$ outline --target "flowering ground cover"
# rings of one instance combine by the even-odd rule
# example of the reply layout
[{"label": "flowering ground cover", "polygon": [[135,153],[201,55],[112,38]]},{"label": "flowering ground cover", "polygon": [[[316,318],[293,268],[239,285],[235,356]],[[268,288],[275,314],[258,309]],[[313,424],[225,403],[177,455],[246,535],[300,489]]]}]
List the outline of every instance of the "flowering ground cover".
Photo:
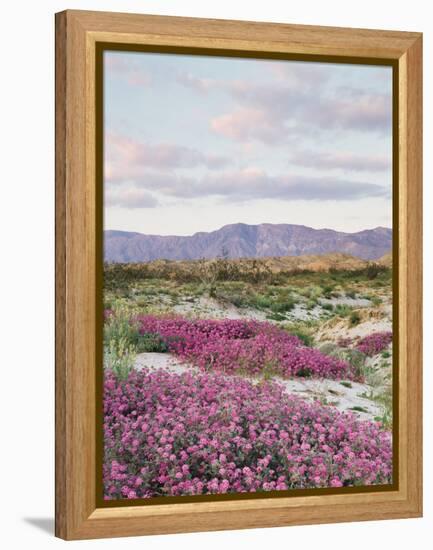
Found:
[{"label": "flowering ground cover", "polygon": [[279,375],[287,378],[292,376],[323,377],[334,379],[357,379],[353,368],[348,362],[323,354],[319,350],[305,346],[299,338],[271,323],[252,320],[191,320],[180,317],[168,317],[145,315],[136,318],[141,335],[155,335],[162,339],[170,352],[187,361],[192,363],[204,371],[214,371],[228,374],[265,375]]},{"label": "flowering ground cover", "polygon": [[387,348],[392,341],[392,332],[378,332],[369,335],[363,338],[358,342],[357,347],[358,350],[369,356],[372,356],[379,353]]},{"label": "flowering ground cover", "polygon": [[382,429],[379,423],[358,420],[356,416],[285,394],[278,384],[266,382],[255,384],[243,378],[206,373],[174,373],[134,369],[123,381],[109,370],[105,372],[104,393],[104,498],[110,499],[239,492],[249,492],[320,487],[334,487],[391,483],[392,477],[392,450],[390,433]]}]

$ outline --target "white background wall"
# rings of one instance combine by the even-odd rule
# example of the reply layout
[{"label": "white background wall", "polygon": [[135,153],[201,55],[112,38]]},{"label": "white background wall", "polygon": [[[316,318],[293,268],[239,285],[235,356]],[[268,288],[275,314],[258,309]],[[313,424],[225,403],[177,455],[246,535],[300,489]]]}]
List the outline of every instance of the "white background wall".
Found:
[{"label": "white background wall", "polygon": [[163,0],[145,1],[121,0],[81,0],[29,2],[11,0],[2,4],[1,27],[0,131],[1,139],[0,189],[1,257],[0,279],[0,404],[1,408],[0,483],[0,542],[5,549],[24,547],[50,549],[65,544],[52,536],[54,455],[54,321],[54,183],[53,174],[54,152],[54,12],[68,8],[310,24],[424,31],[425,113],[425,309],[425,519],[255,530],[69,543],[84,548],[139,548],[145,545],[149,550],[188,546],[190,550],[209,548],[321,548],[344,549],[430,547],[433,524],[432,465],[432,423],[433,411],[431,363],[432,305],[432,243],[432,152],[433,50],[431,4],[429,0],[394,1],[298,0],[235,1]]}]

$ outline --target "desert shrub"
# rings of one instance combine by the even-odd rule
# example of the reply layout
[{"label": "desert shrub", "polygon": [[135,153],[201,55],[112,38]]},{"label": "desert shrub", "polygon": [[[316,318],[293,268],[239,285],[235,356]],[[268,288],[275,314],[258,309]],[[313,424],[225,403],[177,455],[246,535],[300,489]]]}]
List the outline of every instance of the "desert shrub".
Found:
[{"label": "desert shrub", "polygon": [[349,320],[349,326],[355,326],[359,324],[361,320],[361,316],[360,316],[359,312],[355,311],[350,315]]},{"label": "desert shrub", "polygon": [[351,407],[350,410],[363,413],[368,413],[369,411],[365,408],[361,406],[356,405],[356,406]]},{"label": "desert shrub", "polygon": [[168,351],[168,347],[166,342],[157,334],[140,334],[137,329],[136,337],[135,335],[134,340],[134,345],[135,349],[138,353],[151,352],[158,352],[163,353]]},{"label": "desert shrub", "polygon": [[356,349],[345,349],[342,356],[342,359],[348,362],[352,367],[356,379],[363,381],[365,377],[364,367],[365,369],[365,355],[360,351]]},{"label": "desert shrub", "polygon": [[132,283],[149,277],[149,271],[148,264],[140,263],[130,263],[126,264],[122,263],[112,263],[108,264],[104,264],[104,288],[107,290],[115,290],[127,286]]},{"label": "desert shrub", "polygon": [[271,270],[269,266],[262,261],[257,259],[250,259],[243,262],[239,275],[241,279],[247,282],[253,283],[266,282],[272,279],[273,275]]},{"label": "desert shrub", "polygon": [[293,299],[288,298],[281,301],[276,301],[272,303],[271,302],[270,309],[275,313],[285,313],[292,310],[295,307],[296,303]]},{"label": "desert shrub", "polygon": [[299,288],[297,291],[299,295],[304,297],[308,299],[311,297],[311,291],[310,287],[306,287],[304,288]]},{"label": "desert shrub", "polygon": [[264,309],[269,308],[272,304],[272,300],[270,297],[261,295],[256,295],[254,298],[254,306],[260,309]]},{"label": "desert shrub", "polygon": [[335,314],[341,317],[348,317],[353,310],[353,308],[345,304],[337,304],[335,307]]},{"label": "desert shrub", "polygon": [[135,356],[133,347],[129,345],[127,339],[122,337],[117,341],[110,341],[109,345],[104,347],[104,368],[110,370],[120,379],[126,379],[132,370],[134,365]]},{"label": "desert shrub", "polygon": [[139,297],[135,299],[134,304],[137,308],[144,309],[145,311],[150,304],[149,298],[148,298],[140,296]]},{"label": "desert shrub", "polygon": [[305,346],[312,347],[314,344],[314,338],[312,329],[303,324],[297,323],[293,323],[293,324],[282,326],[282,328],[291,334],[297,337]]},{"label": "desert shrub", "polygon": [[361,298],[371,301],[373,305],[377,307],[378,306],[382,303],[382,299],[378,296],[374,295],[376,294],[367,293],[362,295]]},{"label": "desert shrub", "polygon": [[371,303],[372,301],[373,306],[377,307],[378,306],[382,303],[382,299],[378,296],[374,296],[374,294],[371,298]]},{"label": "desert shrub", "polygon": [[104,311],[104,328],[103,332],[104,342],[104,346],[108,347],[112,346],[116,347],[122,345],[122,346],[126,345],[128,347],[133,344],[133,340],[138,336],[138,328],[131,320],[131,313],[125,306],[116,304],[114,309]]},{"label": "desert shrub", "polygon": [[167,352],[167,345],[157,334],[140,334],[138,323],[132,318],[129,310],[121,304],[116,304],[114,310],[106,310],[104,314],[105,319],[103,332],[104,346],[104,364],[105,368],[111,369],[120,376],[125,377],[133,367],[136,354],[144,352]]},{"label": "desert shrub", "polygon": [[334,294],[334,286],[332,285],[324,285],[323,290],[323,294],[325,298],[332,298]]},{"label": "desert shrub", "polygon": [[230,303],[238,308],[243,308],[248,305],[248,301],[246,296],[239,292],[233,291],[223,291],[217,290],[216,294],[216,298]]},{"label": "desert shrub", "polygon": [[[104,281],[105,289],[116,291],[142,281],[160,280],[177,282],[182,284],[199,283],[204,279],[207,286],[210,279],[212,283],[240,281],[256,284],[261,282],[281,286],[291,282],[303,288],[306,284],[311,285],[313,293],[309,296],[314,299],[323,293],[319,286],[324,284],[329,287],[329,296],[333,296],[334,282],[343,283],[347,281],[354,283],[361,280],[369,280],[373,272],[378,272],[374,280],[370,279],[373,286],[383,286],[390,283],[391,269],[375,264],[373,268],[366,268],[353,271],[345,270],[331,270],[331,274],[318,273],[307,270],[294,269],[285,271],[273,272],[265,260],[258,258],[247,258],[240,260],[229,259],[223,249],[219,258],[187,261],[157,260],[144,263],[104,263]],[[314,295],[314,286],[319,287],[319,294]]]},{"label": "desert shrub", "polygon": [[344,347],[331,343],[324,343],[318,349],[323,353],[327,355],[350,364],[354,379],[359,381],[363,381],[365,377],[365,373],[364,369],[366,356],[361,351]]},{"label": "desert shrub", "polygon": [[334,307],[332,303],[321,303],[322,310],[323,309],[327,311],[333,311],[334,309]]},{"label": "desert shrub", "polygon": [[383,269],[381,266],[375,263],[370,263],[367,267],[365,271],[367,279],[372,280],[376,278]]},{"label": "desert shrub", "polygon": [[133,367],[135,356],[135,347],[132,341],[139,335],[137,327],[131,323],[129,310],[119,306],[117,310],[105,310],[104,315],[103,343],[104,347],[104,368],[113,370],[119,377],[125,378]]},{"label": "desert shrub", "polygon": [[162,371],[152,372],[144,369],[131,372],[126,381],[119,380],[114,374],[107,371],[104,384],[104,453],[103,476],[105,499],[128,499],[183,495],[231,493],[325,487],[360,486],[391,483],[392,479],[392,449],[390,433],[382,429],[379,423],[358,420],[352,413],[340,413],[334,408],[309,403],[297,397],[285,394],[283,388],[276,384],[254,384],[242,378],[193,373],[175,374]]},{"label": "desert shrub", "polygon": [[276,312],[271,312],[266,315],[266,319],[276,321],[286,321],[287,319],[286,315]]}]

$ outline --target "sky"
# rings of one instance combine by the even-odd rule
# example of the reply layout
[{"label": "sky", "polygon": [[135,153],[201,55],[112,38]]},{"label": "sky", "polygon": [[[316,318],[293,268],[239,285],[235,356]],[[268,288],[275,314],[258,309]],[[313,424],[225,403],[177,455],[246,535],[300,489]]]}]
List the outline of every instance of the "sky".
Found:
[{"label": "sky", "polygon": [[190,235],[200,231],[211,231],[232,223],[286,223],[351,232],[392,224],[392,71],[390,67],[143,53],[104,51],[104,228],[162,235]]}]

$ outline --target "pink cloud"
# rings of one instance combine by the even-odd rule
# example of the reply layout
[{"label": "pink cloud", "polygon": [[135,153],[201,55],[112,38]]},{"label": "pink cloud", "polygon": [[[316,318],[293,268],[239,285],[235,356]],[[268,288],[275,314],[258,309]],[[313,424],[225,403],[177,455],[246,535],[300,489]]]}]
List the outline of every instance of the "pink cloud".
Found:
[{"label": "pink cloud", "polygon": [[328,91],[329,72],[324,66],[317,67],[314,71],[300,66],[282,66],[276,65],[274,71],[280,75],[281,82],[264,79],[262,84],[253,84],[240,80],[225,83],[222,87],[236,102],[232,111],[223,113],[211,119],[210,126],[213,131],[236,141],[256,141],[272,144],[311,135],[320,130],[334,131],[339,130],[384,133],[390,132],[392,120],[392,99],[390,93],[377,93],[356,88],[342,87]]},{"label": "pink cloud", "polygon": [[304,113],[305,118],[308,122],[317,124],[326,129],[326,127],[368,131],[375,130],[383,131],[390,128],[392,121],[392,97],[382,94],[360,93],[355,93],[348,90],[343,90],[340,95],[335,98],[313,104],[309,110]]},{"label": "pink cloud", "polygon": [[[162,196],[174,198],[191,199],[210,197],[215,197],[232,202],[242,202],[259,199],[300,200],[353,200],[371,197],[389,198],[389,189],[379,185],[360,181],[355,181],[345,178],[303,175],[288,173],[272,175],[256,167],[250,167],[245,169],[209,174],[204,177],[186,176],[170,173],[143,171],[132,186],[126,183],[122,185],[109,188],[109,195],[110,204],[126,203],[144,200],[147,205],[149,199],[149,193],[158,193],[158,197]],[[135,194],[139,189],[143,189],[144,197]]]},{"label": "pink cloud", "polygon": [[237,141],[249,141],[255,139],[259,139],[264,142],[271,143],[276,141],[280,138],[282,129],[279,121],[271,113],[255,108],[241,108],[236,111],[213,118],[210,122],[210,127],[214,132]]},{"label": "pink cloud", "polygon": [[142,174],[150,168],[158,170],[167,170],[181,168],[191,168],[202,166],[212,170],[220,169],[230,163],[228,158],[210,153],[204,153],[196,149],[174,144],[164,143],[154,144],[139,142],[127,137],[112,133],[107,133],[105,143],[105,153],[104,174],[106,181],[122,181],[140,178]]},{"label": "pink cloud", "polygon": [[151,75],[142,68],[136,66],[136,64],[132,62],[129,56],[123,56],[110,54],[105,56],[104,63],[104,68],[106,72],[111,75],[115,75],[123,79],[127,83],[133,86],[150,86],[152,82]]}]

